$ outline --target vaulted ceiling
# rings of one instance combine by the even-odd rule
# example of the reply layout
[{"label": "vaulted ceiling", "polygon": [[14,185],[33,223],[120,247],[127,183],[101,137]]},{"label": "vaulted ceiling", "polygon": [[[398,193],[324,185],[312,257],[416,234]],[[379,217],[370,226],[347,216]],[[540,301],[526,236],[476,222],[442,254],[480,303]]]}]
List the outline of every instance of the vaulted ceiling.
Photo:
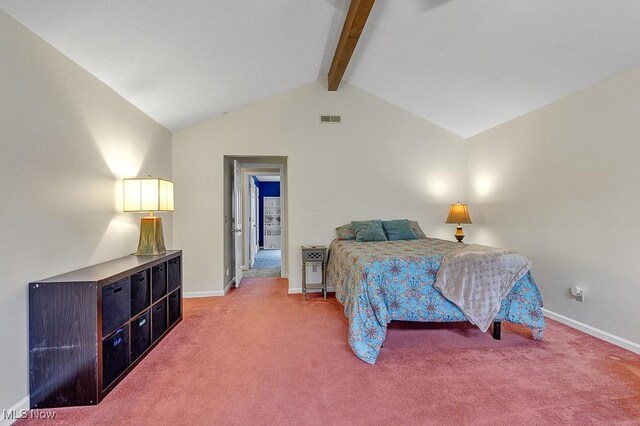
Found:
[{"label": "vaulted ceiling", "polygon": [[[640,64],[640,2],[636,0],[377,0],[343,80],[347,81],[462,136],[471,136],[535,109],[611,75]],[[171,130],[177,130],[320,78],[326,78],[349,2],[345,0],[135,0],[88,1],[84,0],[0,0],[0,8]]]}]

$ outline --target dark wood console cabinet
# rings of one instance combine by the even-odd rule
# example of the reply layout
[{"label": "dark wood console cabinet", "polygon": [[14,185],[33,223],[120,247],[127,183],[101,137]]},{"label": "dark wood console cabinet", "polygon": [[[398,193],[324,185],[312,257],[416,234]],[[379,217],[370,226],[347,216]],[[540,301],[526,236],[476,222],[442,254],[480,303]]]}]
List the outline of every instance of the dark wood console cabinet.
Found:
[{"label": "dark wood console cabinet", "polygon": [[154,347],[174,327],[182,320],[182,251],[168,251],[164,256],[128,256],[29,284],[29,375],[31,408],[47,408],[98,404]]}]

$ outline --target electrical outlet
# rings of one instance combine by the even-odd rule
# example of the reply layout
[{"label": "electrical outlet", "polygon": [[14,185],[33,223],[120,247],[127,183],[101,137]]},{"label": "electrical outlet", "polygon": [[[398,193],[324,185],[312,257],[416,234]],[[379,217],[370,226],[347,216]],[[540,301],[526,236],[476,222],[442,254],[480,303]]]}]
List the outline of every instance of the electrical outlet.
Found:
[{"label": "electrical outlet", "polygon": [[582,287],[578,285],[573,285],[569,290],[572,296],[579,302],[584,302],[584,291]]},{"label": "electrical outlet", "polygon": [[227,267],[225,275],[227,278],[229,275],[229,270]]}]

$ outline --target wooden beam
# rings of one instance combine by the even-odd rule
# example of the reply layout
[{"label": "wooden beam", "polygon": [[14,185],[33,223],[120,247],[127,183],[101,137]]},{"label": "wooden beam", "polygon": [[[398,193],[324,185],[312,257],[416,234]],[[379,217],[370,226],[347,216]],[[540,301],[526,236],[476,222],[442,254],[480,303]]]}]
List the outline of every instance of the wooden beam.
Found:
[{"label": "wooden beam", "polygon": [[333,59],[328,76],[328,90],[333,92],[337,90],[363,30],[375,0],[352,0],[347,14],[340,38]]}]

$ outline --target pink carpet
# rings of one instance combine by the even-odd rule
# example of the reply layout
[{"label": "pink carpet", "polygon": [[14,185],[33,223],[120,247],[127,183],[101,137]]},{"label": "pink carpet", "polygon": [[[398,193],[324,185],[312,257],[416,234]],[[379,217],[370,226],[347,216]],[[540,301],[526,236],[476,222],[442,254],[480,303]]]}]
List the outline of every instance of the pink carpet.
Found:
[{"label": "pink carpet", "polygon": [[245,280],[242,286],[223,298],[185,299],[185,320],[97,407],[57,409],[54,424],[178,425],[275,424],[470,424],[479,425],[550,424],[640,424],[640,356],[549,320],[544,342],[531,341],[528,330],[505,324],[501,342],[467,324],[427,325],[402,323],[391,327],[376,365],[370,366],[359,360],[347,345],[347,321],[334,297],[327,300],[313,296],[305,303],[300,295],[287,296],[287,281],[278,279]]}]

